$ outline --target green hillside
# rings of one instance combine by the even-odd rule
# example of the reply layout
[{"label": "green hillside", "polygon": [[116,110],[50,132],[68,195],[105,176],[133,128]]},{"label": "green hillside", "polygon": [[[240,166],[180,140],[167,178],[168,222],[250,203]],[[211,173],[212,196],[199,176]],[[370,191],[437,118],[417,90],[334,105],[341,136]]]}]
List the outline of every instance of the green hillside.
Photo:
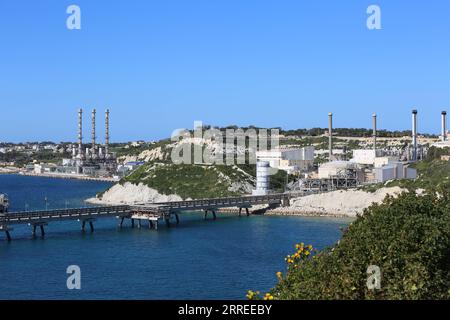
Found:
[{"label": "green hillside", "polygon": [[235,166],[228,166],[186,165],[178,165],[167,163],[149,163],[139,168],[130,175],[123,179],[120,183],[130,182],[134,184],[142,183],[156,190],[160,193],[165,195],[176,194],[185,199],[189,198],[194,199],[235,196],[251,192],[254,184],[253,177]]}]

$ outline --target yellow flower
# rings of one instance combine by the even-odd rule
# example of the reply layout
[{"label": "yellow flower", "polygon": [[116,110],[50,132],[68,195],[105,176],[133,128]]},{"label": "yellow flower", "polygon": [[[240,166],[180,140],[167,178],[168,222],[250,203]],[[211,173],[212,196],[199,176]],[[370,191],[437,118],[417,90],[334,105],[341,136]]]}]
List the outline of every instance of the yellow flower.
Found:
[{"label": "yellow flower", "polygon": [[266,293],[266,294],[263,299],[266,300],[273,300],[273,296],[269,293]]},{"label": "yellow flower", "polygon": [[305,251],[305,255],[307,256],[311,253],[309,251]]},{"label": "yellow flower", "polygon": [[308,245],[308,249],[311,251],[313,248],[313,246],[312,245]]},{"label": "yellow flower", "polygon": [[277,272],[276,274],[279,281],[280,283],[283,279],[283,276],[281,272]]}]

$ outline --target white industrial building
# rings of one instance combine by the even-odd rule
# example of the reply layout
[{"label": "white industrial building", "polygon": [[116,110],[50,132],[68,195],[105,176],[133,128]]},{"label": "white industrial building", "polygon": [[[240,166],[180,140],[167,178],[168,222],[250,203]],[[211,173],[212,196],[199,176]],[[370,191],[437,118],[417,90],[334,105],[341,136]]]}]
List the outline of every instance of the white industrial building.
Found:
[{"label": "white industrial building", "polygon": [[383,156],[383,151],[381,150],[367,149],[358,149],[353,151],[353,157],[352,161],[362,165],[375,165],[376,159],[377,158]]},{"label": "white industrial building", "polygon": [[392,162],[388,164],[378,168],[374,168],[374,175],[377,182],[382,183],[390,180],[403,179],[417,179],[417,170],[413,168],[410,168],[401,162]]},{"label": "white industrial building", "polygon": [[385,157],[379,157],[375,158],[375,160],[374,167],[377,168],[382,167],[389,164],[390,163],[394,162],[398,162],[399,158],[400,157],[387,156],[383,156]]},{"label": "white industrial building", "polygon": [[289,173],[292,173],[302,171],[309,171],[313,167],[314,159],[314,146],[308,146],[303,148],[293,149],[277,149],[265,151],[260,151],[256,152],[256,157],[258,162],[269,162],[270,167],[286,171]]},{"label": "white industrial building", "polygon": [[318,170],[318,178],[321,179],[329,179],[329,178],[343,174],[347,171],[350,170],[357,170],[358,168],[357,164],[353,162],[347,161],[335,161],[331,162],[325,163],[320,166]]}]

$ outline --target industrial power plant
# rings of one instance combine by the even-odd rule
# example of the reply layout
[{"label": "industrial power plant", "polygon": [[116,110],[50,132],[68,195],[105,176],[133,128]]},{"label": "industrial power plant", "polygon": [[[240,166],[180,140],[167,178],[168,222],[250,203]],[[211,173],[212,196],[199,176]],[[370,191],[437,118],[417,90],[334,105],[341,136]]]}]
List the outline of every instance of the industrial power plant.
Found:
[{"label": "industrial power plant", "polygon": [[63,168],[70,172],[76,172],[77,174],[81,174],[95,176],[106,176],[114,174],[117,169],[117,160],[115,155],[109,151],[109,138],[110,140],[109,126],[110,112],[108,108],[105,112],[105,138],[103,146],[97,145],[96,138],[96,109],[92,110],[91,123],[91,146],[84,148],[83,145],[83,110],[79,108],[78,115],[78,148],[74,147],[73,146],[72,159],[65,159],[63,162]]},{"label": "industrial power plant", "polygon": [[[326,134],[328,139],[328,161],[321,164],[317,168],[313,168],[312,163],[315,158],[314,154],[319,152],[312,145],[295,150],[272,150],[267,152],[257,153],[257,179],[256,188],[253,192],[254,195],[262,195],[271,193],[268,187],[271,174],[269,168],[282,169],[292,174],[298,173],[299,177],[296,183],[290,186],[291,190],[308,191],[327,191],[380,183],[400,179],[417,179],[417,170],[411,166],[416,162],[425,159],[430,147],[443,148],[450,148],[450,141],[447,126],[446,111],[441,112],[441,133],[438,142],[421,144],[419,140],[418,127],[418,110],[414,109],[411,114],[412,125],[410,143],[401,147],[380,147],[377,125],[377,114],[372,114],[372,148],[354,149],[352,158],[348,160],[345,150],[338,150],[334,148],[333,120],[333,113],[328,113],[328,129]],[[283,161],[297,164],[297,168],[284,166],[280,165]],[[276,161],[267,154],[277,155]],[[298,155],[292,157],[288,155]]]},{"label": "industrial power plant", "polygon": [[[450,141],[447,126],[447,111],[442,111],[440,117],[441,128],[438,142],[435,138],[426,138],[418,134],[419,118],[419,111],[415,108],[411,113],[411,133],[403,137],[390,137],[379,135],[378,128],[378,117],[376,113],[371,114],[372,129],[362,137],[337,137],[337,129],[333,129],[334,113],[328,113],[328,128],[323,129],[323,134],[318,136],[320,143],[304,142],[294,145],[285,144],[269,150],[255,150],[257,163],[256,170],[256,187],[253,191],[253,195],[265,195],[270,193],[270,177],[279,169],[296,178],[296,183],[287,180],[286,190],[331,190],[343,188],[353,188],[364,185],[382,183],[398,179],[417,179],[417,171],[412,164],[426,158],[430,147],[441,148],[450,148]],[[98,143],[96,130],[97,112],[95,108],[90,112],[91,134],[90,143],[83,143],[83,109],[78,109],[78,133],[76,142],[69,144],[65,158],[58,164],[33,162],[26,166],[26,172],[30,174],[83,178],[118,180],[144,163],[137,155],[135,160],[123,160],[131,158],[123,157],[118,160],[116,154],[110,150],[110,110],[106,109],[104,115],[104,144]],[[343,143],[344,139],[358,141],[347,151],[348,145]],[[393,143],[389,143],[389,139],[398,139]]]},{"label": "industrial power plant", "polygon": [[72,158],[63,159],[60,165],[37,163],[27,166],[28,171],[40,175],[42,174],[47,175],[68,177],[105,178],[111,178],[117,175],[118,165],[116,155],[110,152],[109,146],[110,136],[109,127],[110,129],[110,109],[105,110],[105,136],[103,145],[97,144],[96,127],[96,121],[97,111],[93,109],[91,115],[91,144],[83,144],[83,109],[78,109],[78,139],[77,143],[72,145]]}]

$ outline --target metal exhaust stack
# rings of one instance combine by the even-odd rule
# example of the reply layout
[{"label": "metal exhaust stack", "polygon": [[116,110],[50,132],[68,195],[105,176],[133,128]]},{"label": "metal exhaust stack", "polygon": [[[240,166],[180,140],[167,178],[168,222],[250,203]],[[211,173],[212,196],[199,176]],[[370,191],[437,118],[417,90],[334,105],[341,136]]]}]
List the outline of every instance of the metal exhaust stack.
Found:
[{"label": "metal exhaust stack", "polygon": [[110,140],[109,131],[109,119],[110,111],[108,108],[105,113],[105,157],[108,157],[109,155],[109,138]]},{"label": "metal exhaust stack", "polygon": [[92,114],[92,132],[91,136],[92,142],[91,153],[92,157],[95,157],[96,155],[96,109],[93,109]]},{"label": "metal exhaust stack", "polygon": [[80,108],[78,112],[78,155],[81,159],[83,154],[82,143],[82,119],[83,109]]},{"label": "metal exhaust stack", "polygon": [[332,139],[333,123],[333,114],[331,113],[328,114],[329,120],[329,134],[328,132],[329,138],[329,160],[331,163],[333,156],[333,143]]},{"label": "metal exhaust stack", "polygon": [[444,143],[447,139],[447,123],[446,121],[447,113],[446,111],[442,111],[441,115],[442,117],[442,136],[441,138]]},{"label": "metal exhaust stack", "polygon": [[417,151],[418,147],[417,134],[417,115],[418,111],[414,109],[412,112],[412,135],[413,153],[412,160],[415,161],[417,161]]},{"label": "metal exhaust stack", "polygon": [[377,143],[377,116],[375,112],[372,116],[373,120],[373,147],[374,149],[375,155],[376,157]]}]

